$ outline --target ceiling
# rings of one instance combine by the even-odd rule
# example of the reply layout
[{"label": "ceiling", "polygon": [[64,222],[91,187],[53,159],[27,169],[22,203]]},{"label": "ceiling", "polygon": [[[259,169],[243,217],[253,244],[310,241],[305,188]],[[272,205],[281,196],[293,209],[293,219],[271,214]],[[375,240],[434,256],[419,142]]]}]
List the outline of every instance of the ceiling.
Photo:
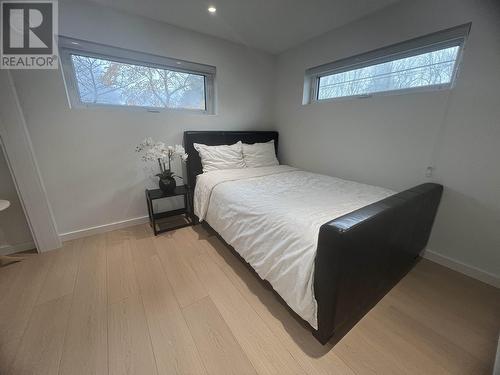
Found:
[{"label": "ceiling", "polygon": [[[153,19],[239,43],[275,54],[283,51],[330,30],[353,21],[390,4],[398,0],[212,0],[92,0],[93,2],[119,10]],[[208,14],[207,8],[211,5],[216,6],[217,11],[215,15]]]}]

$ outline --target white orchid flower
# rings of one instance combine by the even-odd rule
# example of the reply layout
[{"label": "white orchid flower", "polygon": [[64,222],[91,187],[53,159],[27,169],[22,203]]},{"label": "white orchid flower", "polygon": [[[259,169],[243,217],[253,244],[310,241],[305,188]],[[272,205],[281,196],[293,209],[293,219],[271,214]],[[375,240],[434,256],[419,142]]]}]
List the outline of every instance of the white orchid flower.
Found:
[{"label": "white orchid flower", "polygon": [[189,158],[182,145],[167,145],[163,142],[155,142],[151,137],[147,137],[135,148],[136,152],[144,152],[140,159],[146,162],[153,161],[158,163],[162,173],[166,172],[171,173],[171,160],[178,156],[184,162]]}]

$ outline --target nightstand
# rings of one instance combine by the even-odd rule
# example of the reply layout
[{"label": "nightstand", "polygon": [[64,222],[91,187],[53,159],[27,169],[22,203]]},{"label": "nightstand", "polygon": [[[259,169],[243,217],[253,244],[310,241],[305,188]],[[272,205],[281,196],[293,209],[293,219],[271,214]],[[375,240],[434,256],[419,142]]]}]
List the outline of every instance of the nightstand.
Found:
[{"label": "nightstand", "polygon": [[[193,224],[191,213],[190,201],[189,197],[190,191],[187,186],[177,186],[172,193],[166,193],[159,189],[146,189],[145,193],[146,197],[150,224],[153,230],[155,236],[161,233],[189,226]],[[172,210],[166,210],[159,212],[155,212],[153,205],[153,201],[178,196],[184,196],[184,208]],[[177,219],[176,216],[180,216]]]}]

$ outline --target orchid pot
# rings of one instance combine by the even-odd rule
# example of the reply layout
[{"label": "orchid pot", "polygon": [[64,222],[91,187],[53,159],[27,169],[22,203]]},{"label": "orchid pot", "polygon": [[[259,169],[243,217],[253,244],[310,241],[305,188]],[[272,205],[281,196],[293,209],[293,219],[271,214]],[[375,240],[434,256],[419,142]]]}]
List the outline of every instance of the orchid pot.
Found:
[{"label": "orchid pot", "polygon": [[179,158],[183,161],[186,161],[188,156],[185,152],[184,148],[180,145],[171,146],[167,146],[162,142],[155,142],[150,138],[146,138],[142,143],[137,146],[136,151],[140,152],[144,151],[142,158],[143,161],[152,161],[156,160],[158,163],[160,171],[156,176],[159,177],[159,188],[166,193],[173,193],[177,184],[175,177],[182,179],[180,176],[174,174],[172,170],[171,161],[175,158]]}]

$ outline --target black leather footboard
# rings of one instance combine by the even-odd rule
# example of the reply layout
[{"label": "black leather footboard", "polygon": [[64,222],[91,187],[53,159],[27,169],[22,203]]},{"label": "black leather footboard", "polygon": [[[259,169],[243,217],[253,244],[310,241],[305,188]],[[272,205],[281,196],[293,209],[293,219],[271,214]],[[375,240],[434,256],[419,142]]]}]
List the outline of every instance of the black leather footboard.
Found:
[{"label": "black leather footboard", "polygon": [[442,193],[443,187],[437,184],[427,183],[402,192],[333,220],[323,225],[320,229],[315,266],[314,286],[316,299],[318,304],[318,329],[312,333],[323,345],[331,340],[338,341],[410,270],[427,243]]}]

